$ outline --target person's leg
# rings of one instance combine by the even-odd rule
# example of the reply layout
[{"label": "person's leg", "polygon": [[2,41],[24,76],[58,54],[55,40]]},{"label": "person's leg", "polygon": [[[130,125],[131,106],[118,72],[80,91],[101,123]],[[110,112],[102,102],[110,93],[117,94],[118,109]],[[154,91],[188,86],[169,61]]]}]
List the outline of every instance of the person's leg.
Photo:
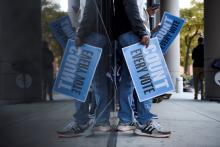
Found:
[{"label": "person's leg", "polygon": [[74,115],[73,115],[75,122],[79,123],[77,124],[82,124],[82,125],[86,124],[89,120],[88,113],[89,115],[89,99],[88,99],[84,102],[82,102],[75,100],[75,109],[76,111]]},{"label": "person's leg", "polygon": [[57,131],[59,137],[66,137],[64,138],[74,137],[82,135],[83,132],[88,128],[89,124],[88,112],[89,106],[89,101],[87,98],[86,102],[83,103],[79,101],[75,101],[74,106],[75,104],[75,112],[73,116],[73,120],[68,123],[61,129]]},{"label": "person's leg", "polygon": [[204,83],[204,72],[203,68],[200,68],[200,72],[199,77],[201,88],[201,100],[203,100],[205,96]]},{"label": "person's leg", "polygon": [[[131,104],[132,100],[130,99],[132,98],[131,96],[133,92],[133,90],[132,81],[124,58],[123,59],[121,71],[121,80],[119,88],[119,106],[120,108],[118,114],[120,121],[120,122],[130,124],[133,120]],[[119,35],[119,40],[118,40],[121,47],[125,47],[138,42],[139,40],[139,38],[137,36],[130,32],[123,34],[120,37]]]},{"label": "person's leg", "polygon": [[[120,120],[125,121],[123,122],[128,122],[132,120],[131,100],[130,98],[129,100],[129,96],[133,95],[133,88],[132,83],[128,69],[126,64],[124,60],[124,67],[122,67],[122,79],[119,91],[120,108],[119,115]],[[134,101],[136,102],[137,108],[136,106],[138,116],[136,120],[140,123],[144,123],[152,119],[152,113],[150,113],[151,106],[152,104],[152,100],[145,101],[143,102],[139,102],[139,100]],[[119,42],[122,47],[128,46],[136,43],[139,42],[139,38],[133,33],[131,32],[127,32],[129,33],[122,34],[119,38]]]},{"label": "person's leg", "polygon": [[[104,64],[102,64],[102,58],[104,57],[101,57],[100,61],[95,73],[92,85],[93,89],[95,94],[96,102],[102,101],[106,101],[105,95],[107,95],[107,90],[106,92],[105,86],[100,86],[100,83],[105,81],[105,73],[103,72],[103,68]],[[74,115],[75,121],[80,124],[85,124],[90,119],[88,118],[89,112],[89,100],[87,99],[85,103],[77,101],[75,102],[76,112]],[[102,56],[105,51],[104,50],[106,43],[105,37],[96,33],[93,33],[84,39],[85,43],[90,45],[102,48]],[[100,68],[100,62],[102,66]],[[105,117],[107,116],[103,116],[103,120]],[[99,77],[101,78],[97,78],[97,76]],[[102,117],[99,118],[102,119]],[[102,84],[105,85],[107,84]],[[99,86],[97,86],[98,84]],[[102,109],[101,107],[100,109]]]},{"label": "person's leg", "polygon": [[134,93],[133,95],[134,101],[136,106],[135,107],[137,112],[136,115],[136,119],[139,123],[143,124],[155,117],[158,115],[153,114],[150,112],[152,104],[152,99],[144,101],[145,102],[139,102],[139,100],[136,92],[134,89]]},{"label": "person's leg", "polygon": [[47,91],[49,96],[49,100],[51,100],[52,102],[53,98],[53,92],[52,91],[54,82],[53,75],[53,69],[49,69],[51,70],[48,70],[48,85],[47,83],[48,87]]},{"label": "person's leg", "polygon": [[[106,80],[105,73],[106,73],[104,68],[107,68],[104,61],[106,54],[106,40],[104,36],[94,33],[93,33],[84,39],[85,43],[94,46],[102,48],[102,55],[93,80],[92,87],[96,99],[97,105],[97,113],[96,111],[97,116],[100,116],[96,119],[97,123],[102,122],[104,122],[108,121],[109,117],[109,112],[107,108],[106,108],[108,99],[107,88]],[[84,102],[75,101],[75,106],[76,110],[75,112],[73,121],[72,121],[65,126],[62,130],[58,131],[57,131],[60,137],[69,137],[78,136],[82,134],[87,127],[88,129],[89,120],[89,116],[88,118],[89,112],[89,99],[88,99],[83,103]]]},{"label": "person's leg", "polygon": [[92,84],[92,87],[96,101],[96,124],[101,124],[108,123],[110,114],[109,107],[111,102],[108,94],[108,83],[106,74],[108,70],[109,48],[110,43],[105,36],[95,33],[93,33],[85,39],[85,43],[98,47],[102,48],[102,55],[101,57],[94,76]]},{"label": "person's leg", "polygon": [[[120,106],[119,115],[120,121],[122,121],[127,122],[132,121],[132,113],[133,115],[131,108],[131,99],[133,91],[133,88],[131,78],[124,60],[124,63],[123,61],[124,67],[122,65],[122,75],[121,84],[119,90],[119,98]],[[139,117],[138,120],[139,125],[137,130],[139,131],[137,134],[148,136],[157,137],[169,137],[170,133],[170,131],[162,131],[158,126],[160,125],[155,125],[152,120],[152,114],[150,113],[150,109],[149,105],[151,105],[152,101],[147,102],[141,102],[137,101],[137,109]],[[119,38],[119,42],[123,48],[124,47],[137,43],[138,41],[139,43],[139,39],[134,33],[130,32],[128,33],[122,34]]]},{"label": "person's leg", "polygon": [[198,68],[194,67],[193,70],[193,75],[194,89],[194,99],[198,99],[198,95],[199,81],[199,74],[198,76],[199,72],[198,74]]},{"label": "person's leg", "polygon": [[137,116],[137,118],[136,118],[138,122],[138,123],[143,124],[144,124],[152,120],[153,116],[154,115],[150,112],[152,101],[153,100],[147,100],[143,102],[141,102],[137,101],[137,113],[138,111]]}]

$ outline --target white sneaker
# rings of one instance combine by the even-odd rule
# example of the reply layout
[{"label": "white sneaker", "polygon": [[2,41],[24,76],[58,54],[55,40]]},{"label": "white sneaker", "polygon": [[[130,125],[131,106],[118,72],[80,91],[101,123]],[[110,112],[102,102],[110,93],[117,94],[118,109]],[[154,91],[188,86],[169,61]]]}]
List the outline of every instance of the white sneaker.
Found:
[{"label": "white sneaker", "polygon": [[117,129],[119,131],[125,132],[128,131],[134,130],[136,128],[136,124],[133,122],[129,123],[125,123],[119,122]]},{"label": "white sneaker", "polygon": [[77,122],[73,121],[69,123],[65,126],[65,127],[60,130],[57,131],[59,137],[61,137],[65,138],[74,137],[81,136],[82,134],[88,127],[89,126],[88,123],[84,124],[84,125],[76,123]]},{"label": "white sneaker", "polygon": [[154,121],[151,121],[143,125],[139,125],[137,129],[135,129],[135,134],[142,136],[152,137],[157,138],[166,138],[170,137],[171,133],[170,131],[163,131],[161,127],[162,126],[158,126],[160,125]]}]

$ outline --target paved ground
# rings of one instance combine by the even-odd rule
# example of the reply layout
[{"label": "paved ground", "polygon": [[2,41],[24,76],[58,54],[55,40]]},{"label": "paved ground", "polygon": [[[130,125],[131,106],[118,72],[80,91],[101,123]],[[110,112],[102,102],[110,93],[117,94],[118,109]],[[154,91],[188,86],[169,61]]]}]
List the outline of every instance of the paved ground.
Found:
[{"label": "paved ground", "polygon": [[[166,128],[171,130],[172,134],[170,138],[163,139],[159,139],[137,136],[131,133],[127,134],[123,133],[112,132],[103,134],[98,134],[88,137],[84,136],[82,137],[63,139],[57,137],[56,130],[62,127],[72,117],[73,109],[73,105],[71,101],[58,101],[43,103],[9,105],[1,106],[0,109],[0,147],[220,147],[220,103],[213,102],[193,101],[193,95],[189,93],[185,93],[183,94],[174,94],[170,100],[166,100],[159,104],[153,104],[153,112],[159,115],[159,120],[157,121]],[[59,95],[56,99],[60,99]]]}]

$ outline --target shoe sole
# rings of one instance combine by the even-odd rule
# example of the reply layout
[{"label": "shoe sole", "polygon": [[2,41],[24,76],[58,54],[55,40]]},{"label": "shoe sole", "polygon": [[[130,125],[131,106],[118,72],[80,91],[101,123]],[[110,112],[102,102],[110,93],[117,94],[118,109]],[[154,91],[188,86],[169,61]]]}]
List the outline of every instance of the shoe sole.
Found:
[{"label": "shoe sole", "polygon": [[92,131],[99,132],[110,132],[112,130],[109,126],[109,128],[101,127],[96,127],[92,129],[94,130]]},{"label": "shoe sole", "polygon": [[131,128],[132,127],[128,128],[124,128],[118,127],[117,130],[119,131],[126,132],[130,131],[135,130],[135,127]]},{"label": "shoe sole", "polygon": [[153,116],[152,119],[159,119],[159,117],[157,117]]},{"label": "shoe sole", "polygon": [[171,131],[157,131],[160,133],[166,135],[171,135],[172,134]]},{"label": "shoe sole", "polygon": [[137,128],[134,132],[136,135],[149,137],[156,138],[169,138],[171,134],[156,134],[158,135],[154,134],[147,134],[140,131],[142,130],[137,130]]}]

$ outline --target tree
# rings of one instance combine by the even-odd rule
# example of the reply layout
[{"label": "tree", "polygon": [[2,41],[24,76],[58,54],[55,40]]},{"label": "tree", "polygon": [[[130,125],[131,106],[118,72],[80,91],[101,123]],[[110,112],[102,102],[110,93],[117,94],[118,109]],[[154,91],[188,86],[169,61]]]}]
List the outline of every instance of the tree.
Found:
[{"label": "tree", "polygon": [[63,49],[62,48],[57,42],[54,38],[49,27],[49,23],[52,21],[57,19],[68,14],[65,12],[63,12],[59,10],[60,6],[57,4],[51,1],[47,0],[41,0],[41,16],[42,34],[42,39],[48,41],[49,45],[53,52],[55,56],[58,60],[59,62],[61,59],[61,57],[63,53]]},{"label": "tree", "polygon": [[181,65],[184,65],[184,74],[188,75],[189,73],[189,66],[192,62],[191,58],[192,46],[193,48],[196,44],[197,37],[202,35],[204,31],[204,14],[203,10],[204,10],[203,6],[203,2],[197,2],[194,0],[192,0],[191,5],[192,3],[192,7],[191,8],[181,9],[180,12],[181,17],[184,18],[186,22],[181,32]]}]

